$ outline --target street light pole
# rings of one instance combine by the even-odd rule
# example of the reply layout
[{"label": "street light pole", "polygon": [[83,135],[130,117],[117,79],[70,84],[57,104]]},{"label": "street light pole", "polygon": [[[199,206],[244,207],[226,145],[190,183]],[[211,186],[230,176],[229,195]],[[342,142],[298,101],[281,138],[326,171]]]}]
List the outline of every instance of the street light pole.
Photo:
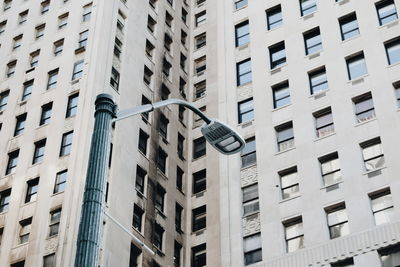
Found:
[{"label": "street light pole", "polygon": [[85,188],[79,228],[75,261],[75,267],[97,267],[101,239],[104,195],[106,181],[107,163],[110,147],[110,136],[112,121],[116,116],[116,107],[111,95],[105,94],[101,94],[97,96],[95,103],[95,121],[91,144],[88,167],[87,171]]},{"label": "street light pole", "polygon": [[[245,141],[234,129],[216,119],[210,119],[198,109],[189,103],[185,101],[177,99],[170,99],[125,110],[116,113],[116,106],[111,95],[105,94],[101,94],[97,96],[95,103],[95,122],[92,137],[83,201],[77,243],[77,248],[75,258],[75,267],[97,267],[101,241],[104,194],[106,181],[107,162],[110,151],[110,144],[111,126],[113,122],[146,112],[150,112],[156,109],[173,104],[183,106],[191,110],[203,119],[206,123],[202,126],[201,131],[206,140],[217,150],[221,153],[228,155],[240,152],[245,147]],[[115,219],[107,215],[115,222]],[[132,238],[136,243],[137,239]],[[118,223],[122,229],[124,227]],[[145,246],[142,242],[141,246]]]}]

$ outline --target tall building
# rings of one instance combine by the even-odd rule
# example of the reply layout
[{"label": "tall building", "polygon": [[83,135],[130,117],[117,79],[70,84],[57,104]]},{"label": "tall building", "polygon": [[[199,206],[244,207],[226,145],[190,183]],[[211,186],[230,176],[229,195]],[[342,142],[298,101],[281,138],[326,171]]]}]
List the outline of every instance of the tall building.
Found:
[{"label": "tall building", "polygon": [[157,253],[149,255],[112,221],[104,217],[99,265],[103,267],[127,266],[226,267],[247,266],[398,266],[400,262],[400,187],[398,158],[400,126],[400,26],[398,22],[399,0],[333,0],[263,1],[231,0],[45,0],[3,0],[0,16],[0,56],[1,60],[0,106],[0,266],[73,266],[93,123],[94,101],[99,93],[112,94],[119,110],[171,98],[186,99],[208,115],[233,125],[245,138],[247,145],[240,155],[224,156],[207,145],[200,131],[201,119],[180,106],[168,106],[156,111],[116,122],[113,126],[107,186],[104,193],[106,211]]}]

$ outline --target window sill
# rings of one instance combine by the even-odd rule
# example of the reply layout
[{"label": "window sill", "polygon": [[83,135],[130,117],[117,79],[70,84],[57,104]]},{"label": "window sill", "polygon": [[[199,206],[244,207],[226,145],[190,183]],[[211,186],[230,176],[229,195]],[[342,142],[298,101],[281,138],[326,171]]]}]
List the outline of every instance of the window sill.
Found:
[{"label": "window sill", "polygon": [[240,46],[236,47],[236,50],[240,50],[238,51],[244,50],[248,48],[249,48],[249,43],[245,43],[247,44],[244,44]]},{"label": "window sill", "polygon": [[161,211],[157,208],[155,208],[157,214],[158,214],[164,219],[168,218],[167,217],[165,213],[164,215],[164,212]]},{"label": "window sill", "polygon": [[52,197],[63,194],[65,191],[60,192],[54,193],[50,196]]},{"label": "window sill", "polygon": [[360,84],[358,83],[363,83],[365,78],[369,76],[369,74],[365,74],[361,76],[354,79],[348,81],[348,84],[355,85]]},{"label": "window sill", "polygon": [[283,68],[287,66],[287,63],[285,63],[283,64],[278,67],[276,67],[270,70],[270,75],[272,75],[282,71]]},{"label": "window sill", "polygon": [[375,172],[377,172],[387,168],[386,166],[382,166],[384,167],[377,168],[373,170],[367,171],[364,172],[363,175],[369,175]]},{"label": "window sill", "polygon": [[318,92],[318,93],[311,94],[309,97],[312,98],[316,99],[315,100],[323,97],[327,95],[325,94],[331,90],[327,89],[326,90]]},{"label": "window sill", "polygon": [[194,98],[194,101],[198,101],[204,98],[206,98],[207,94],[205,92],[203,95],[197,98]]},{"label": "window sill", "polygon": [[138,196],[143,199],[147,199],[145,195],[144,196],[144,191],[143,193],[137,189],[135,188],[136,191]]},{"label": "window sill", "polygon": [[324,136],[319,137],[314,140],[314,142],[318,142],[319,141],[335,135],[336,135],[336,132],[331,132],[333,133],[330,133]]},{"label": "window sill", "polygon": [[207,190],[205,190],[192,194],[192,197],[194,197],[198,198],[203,197],[206,191]]},{"label": "window sill", "polygon": [[11,249],[14,249],[22,247],[30,245],[29,244],[29,239],[27,242],[20,244],[18,244]]},{"label": "window sill", "polygon": [[33,201],[32,201],[25,203],[21,204],[21,207],[30,206],[28,205],[38,202],[35,200]]},{"label": "window sill", "polygon": [[347,42],[351,41],[355,39],[360,38],[361,34],[359,33],[358,35],[350,37],[351,38],[346,39],[341,41],[341,44],[345,44]]},{"label": "window sill", "polygon": [[400,61],[398,62],[397,62],[393,64],[387,66],[388,70],[390,68],[393,68],[399,65],[400,65]]},{"label": "window sill", "polygon": [[370,119],[369,119],[365,121],[358,123],[355,125],[354,126],[354,127],[358,127],[362,125],[366,124],[373,121],[375,121],[378,119],[375,117]]},{"label": "window sill", "polygon": [[393,21],[386,24],[382,25],[379,26],[380,29],[386,27],[386,28],[390,28],[394,26],[399,24],[399,19],[397,19]]},{"label": "window sill", "polygon": [[261,212],[259,211],[255,211],[253,212],[247,213],[249,214],[242,215],[242,219],[246,219],[255,215],[259,214]]},{"label": "window sill", "polygon": [[74,80],[73,80],[69,83],[72,85],[78,83],[80,79],[76,79]]},{"label": "window sill", "polygon": [[133,226],[131,226],[132,230],[139,235],[140,235],[141,238],[144,238],[144,236],[141,231],[140,231],[136,228]]},{"label": "window sill", "polygon": [[19,105],[22,106],[26,104],[28,100],[24,100],[20,102]]},{"label": "window sill", "polygon": [[308,54],[304,57],[307,58],[309,60],[311,60],[320,56],[323,51],[324,50],[320,50],[311,54]]},{"label": "window sill", "polygon": [[76,49],[75,50],[75,54],[79,54],[85,51],[86,50],[85,46],[81,46],[83,47],[80,47]]},{"label": "window sill", "polygon": [[282,151],[278,151],[278,152],[274,154],[274,156],[278,156],[278,155],[291,151],[296,149],[296,147],[294,146],[292,147]]},{"label": "window sill", "polygon": [[258,163],[254,163],[250,165],[249,166],[243,167],[239,170],[241,171],[245,171],[247,169],[251,168],[258,165],[256,164]]},{"label": "window sill", "polygon": [[299,194],[297,195],[286,199],[282,199],[277,203],[279,204],[287,202],[300,197],[302,196]]},{"label": "window sill", "polygon": [[25,73],[29,73],[35,70],[35,67],[32,67],[27,70],[26,71]]},{"label": "window sill", "polygon": [[[157,174],[158,174],[163,178],[166,180],[168,180],[168,176],[167,178],[166,173],[162,172],[159,168],[158,166],[157,168]],[[164,171],[167,172],[167,170]]]},{"label": "window sill", "polygon": [[341,5],[345,4],[349,2],[349,0],[341,0],[337,2],[336,3],[336,4]]},{"label": "window sill", "polygon": [[154,248],[156,252],[159,256],[164,257],[165,255],[163,251],[162,251],[157,247],[153,244],[153,250]]},{"label": "window sill", "polygon": [[273,109],[272,112],[275,112],[285,108],[291,105],[291,103],[284,105],[280,107],[276,108]]},{"label": "window sill", "polygon": [[206,230],[206,228],[204,228],[193,232],[191,232],[191,235],[195,235],[198,236],[204,234],[204,233]]},{"label": "window sill", "polygon": [[143,156],[145,159],[149,160],[146,154],[145,154],[141,151],[138,149],[139,154]]},{"label": "window sill", "polygon": [[202,155],[202,156],[195,158],[192,159],[192,162],[198,161],[198,160],[206,158],[206,155]]},{"label": "window sill", "polygon": [[237,89],[240,89],[241,88],[249,85],[252,84],[252,81],[248,81],[250,82],[247,82],[243,84],[237,85]]},{"label": "window sill", "polygon": [[303,21],[311,18],[314,17],[314,16],[317,12],[317,10],[309,14],[305,15],[304,14],[301,18]]},{"label": "window sill", "polygon": [[342,180],[340,181],[339,181],[335,183],[325,186],[324,186],[319,189],[324,190],[331,188],[329,187],[339,186],[342,182],[343,184],[343,180]]},{"label": "window sill", "polygon": [[252,125],[254,121],[254,119],[244,122],[242,122],[238,124],[238,127],[245,128]]},{"label": "window sill", "polygon": [[182,195],[186,195],[185,194],[182,189],[181,189],[177,187],[176,188]]}]

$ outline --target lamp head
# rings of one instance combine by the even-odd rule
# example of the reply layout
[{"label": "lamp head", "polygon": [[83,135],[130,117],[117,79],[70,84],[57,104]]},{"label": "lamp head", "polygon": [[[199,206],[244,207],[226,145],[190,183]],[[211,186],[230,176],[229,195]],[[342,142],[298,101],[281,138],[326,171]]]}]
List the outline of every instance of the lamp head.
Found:
[{"label": "lamp head", "polygon": [[216,119],[211,119],[211,122],[202,126],[201,131],[206,140],[216,149],[223,154],[229,155],[237,153],[241,151],[245,146],[245,142],[243,138],[233,129],[229,126]]}]

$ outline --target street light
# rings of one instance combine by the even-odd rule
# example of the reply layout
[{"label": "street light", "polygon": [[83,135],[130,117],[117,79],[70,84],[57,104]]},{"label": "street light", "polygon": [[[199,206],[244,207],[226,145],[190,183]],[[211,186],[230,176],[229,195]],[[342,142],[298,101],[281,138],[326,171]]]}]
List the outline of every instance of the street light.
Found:
[{"label": "street light", "polygon": [[[206,123],[202,126],[201,131],[206,140],[217,150],[222,153],[228,155],[240,152],[245,147],[245,141],[234,129],[216,119],[210,119],[198,109],[189,103],[185,101],[177,99],[171,99],[116,112],[117,107],[113,100],[111,95],[105,94],[101,94],[96,97],[95,106],[95,122],[92,137],[82,208],[77,243],[77,248],[75,258],[75,267],[97,267],[101,238],[101,233],[103,209],[104,194],[106,182],[107,164],[108,156],[110,152],[110,136],[112,123],[139,114],[152,111],[161,107],[174,104],[186,107],[191,110],[203,119]],[[139,244],[147,248],[141,241]]]}]

